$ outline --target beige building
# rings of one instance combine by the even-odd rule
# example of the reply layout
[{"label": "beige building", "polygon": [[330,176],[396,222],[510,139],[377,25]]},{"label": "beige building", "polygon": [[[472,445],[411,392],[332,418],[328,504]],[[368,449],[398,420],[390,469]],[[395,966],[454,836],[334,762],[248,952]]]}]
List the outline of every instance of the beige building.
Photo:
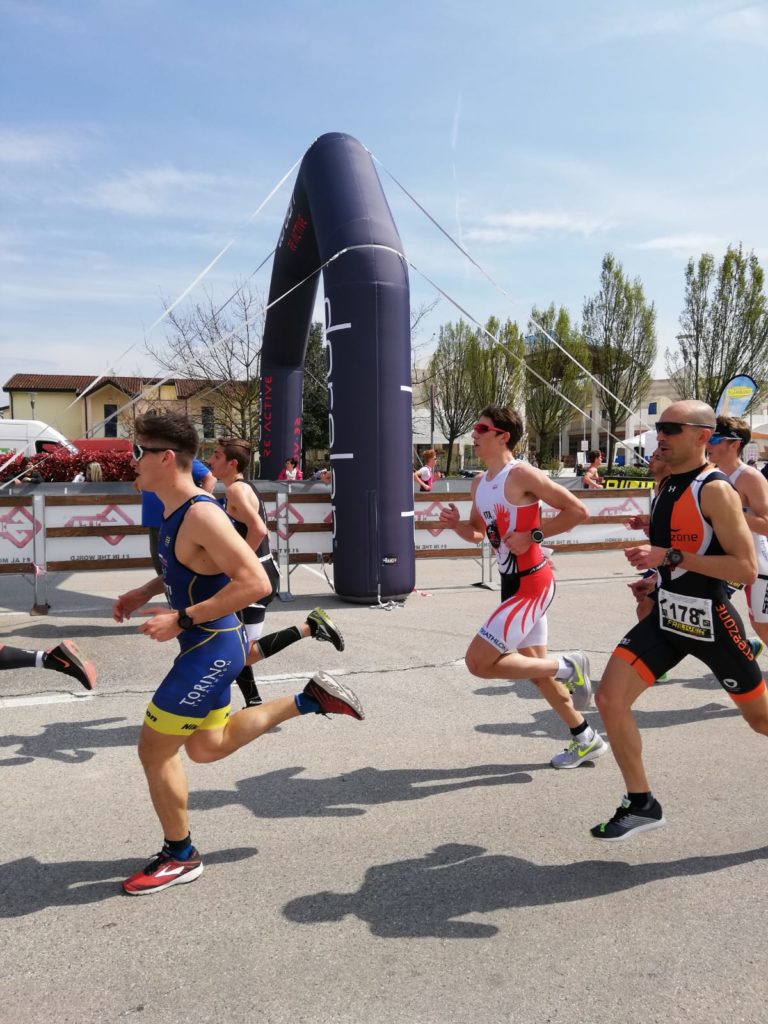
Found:
[{"label": "beige building", "polygon": [[174,408],[183,411],[196,423],[201,439],[212,441],[217,437],[217,405],[221,400],[219,382],[185,379],[169,379],[160,383],[158,379],[116,376],[26,374],[20,373],[12,376],[3,387],[10,397],[6,418],[39,420],[53,427],[70,439],[90,437],[103,438],[127,438],[132,436],[134,416],[153,408]]}]

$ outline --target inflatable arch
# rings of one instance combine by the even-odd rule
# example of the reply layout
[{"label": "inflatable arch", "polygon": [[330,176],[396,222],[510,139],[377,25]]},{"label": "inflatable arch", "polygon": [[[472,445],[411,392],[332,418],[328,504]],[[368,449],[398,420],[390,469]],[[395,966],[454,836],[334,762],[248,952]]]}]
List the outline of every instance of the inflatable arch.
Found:
[{"label": "inflatable arch", "polygon": [[325,300],[325,330],[328,375],[334,582],[339,597],[358,602],[406,597],[414,589],[415,577],[412,458],[409,282],[401,242],[369,154],[354,138],[334,132],[318,138],[303,158],[276,251],[269,294],[270,303],[295,287],[291,295],[267,310],[261,360],[260,476],[274,480],[287,457],[299,457],[301,450],[303,368],[318,282],[318,268],[332,260],[322,271]]}]

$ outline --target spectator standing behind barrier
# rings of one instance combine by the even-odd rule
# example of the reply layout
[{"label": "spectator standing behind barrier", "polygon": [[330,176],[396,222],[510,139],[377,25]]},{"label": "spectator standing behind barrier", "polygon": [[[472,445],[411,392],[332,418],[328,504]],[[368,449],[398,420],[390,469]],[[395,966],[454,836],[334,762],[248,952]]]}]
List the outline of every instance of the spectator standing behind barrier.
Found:
[{"label": "spectator standing behind barrier", "polygon": [[[141,490],[142,504],[141,525],[148,528],[151,559],[157,576],[162,576],[162,566],[158,556],[158,534],[163,518],[163,505],[159,498],[152,492]],[[196,458],[192,462],[191,472],[193,480],[197,486],[208,492],[212,492],[216,484],[216,478],[202,461]]]},{"label": "spectator standing behind barrier", "polygon": [[602,453],[598,450],[592,450],[587,454],[590,464],[583,476],[583,483],[585,488],[590,489],[603,489],[604,486],[600,480],[598,471],[599,467],[602,463]]},{"label": "spectator standing behind barrier", "polygon": [[278,480],[293,481],[299,481],[303,480],[303,475],[296,460],[292,458],[286,459],[283,467],[277,477]]},{"label": "spectator standing behind barrier", "polygon": [[437,454],[434,449],[427,449],[422,454],[422,459],[423,465],[413,473],[414,481],[418,484],[420,491],[431,491],[432,489],[434,480],[440,478],[435,468]]},{"label": "spectator standing behind barrier", "polygon": [[88,482],[93,482],[95,483],[103,481],[103,473],[101,464],[94,460],[89,463],[86,467],[85,474],[85,480]]}]

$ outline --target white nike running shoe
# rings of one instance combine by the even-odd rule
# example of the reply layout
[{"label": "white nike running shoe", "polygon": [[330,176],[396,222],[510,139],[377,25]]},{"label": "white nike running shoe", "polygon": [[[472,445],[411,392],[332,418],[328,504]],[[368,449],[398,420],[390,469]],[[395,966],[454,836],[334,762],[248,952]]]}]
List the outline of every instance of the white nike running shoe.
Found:
[{"label": "white nike running shoe", "polygon": [[574,738],[564,750],[552,758],[550,763],[553,768],[560,769],[567,769],[577,767],[584,762],[593,761],[609,751],[610,745],[596,732],[594,738],[590,742],[583,745],[578,738]]}]

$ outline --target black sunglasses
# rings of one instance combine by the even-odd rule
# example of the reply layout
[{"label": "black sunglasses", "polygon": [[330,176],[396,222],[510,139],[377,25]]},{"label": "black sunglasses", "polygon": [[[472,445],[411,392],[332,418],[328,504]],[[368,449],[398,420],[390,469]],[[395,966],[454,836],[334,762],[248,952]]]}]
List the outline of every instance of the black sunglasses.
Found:
[{"label": "black sunglasses", "polygon": [[142,446],[136,442],[132,442],[131,448],[133,460],[139,462],[146,453],[159,453],[167,451],[172,451],[178,453],[179,450],[167,447],[156,447]]},{"label": "black sunglasses", "polygon": [[668,436],[672,436],[681,434],[684,426],[688,426],[701,428],[712,429],[711,425],[707,424],[688,422],[657,421],[655,424],[655,429],[657,433],[662,433]]}]

